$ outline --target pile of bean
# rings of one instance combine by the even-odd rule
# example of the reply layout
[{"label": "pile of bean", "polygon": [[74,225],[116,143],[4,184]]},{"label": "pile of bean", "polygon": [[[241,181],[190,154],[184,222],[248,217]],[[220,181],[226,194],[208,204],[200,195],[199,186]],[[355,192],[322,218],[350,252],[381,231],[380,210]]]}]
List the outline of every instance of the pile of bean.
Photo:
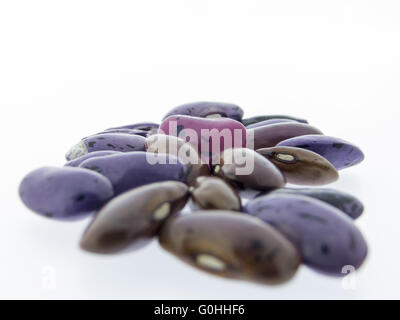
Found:
[{"label": "pile of bean", "polygon": [[[176,107],[166,114],[161,123],[141,123],[112,128],[84,138],[67,152],[65,167],[43,167],[29,173],[20,184],[19,193],[24,204],[36,213],[53,219],[68,220],[94,215],[79,244],[83,250],[104,254],[109,254],[142,247],[157,236],[161,247],[192,266],[216,275],[268,284],[279,284],[292,278],[301,263],[328,275],[343,275],[344,268],[359,268],[367,256],[367,244],[353,221],[361,215],[364,206],[355,197],[337,190],[315,187],[333,182],[338,179],[338,170],[350,167],[362,161],[364,157],[360,149],[347,141],[326,135],[303,119],[281,115],[271,115],[242,119],[243,111],[239,106],[227,103],[197,102]],[[220,144],[220,153],[203,153],[198,144],[180,138],[182,130],[193,130],[203,139],[201,129],[211,129],[243,132],[243,137],[228,145]],[[238,170],[244,169],[243,163],[226,161],[237,155],[250,156],[254,167],[249,174],[238,174]],[[170,132],[172,120],[177,123],[177,132]],[[286,187],[286,183],[313,187]],[[251,149],[248,137],[254,137]],[[187,203],[190,210],[182,212]],[[183,157],[189,155],[189,160],[183,161]]]}]

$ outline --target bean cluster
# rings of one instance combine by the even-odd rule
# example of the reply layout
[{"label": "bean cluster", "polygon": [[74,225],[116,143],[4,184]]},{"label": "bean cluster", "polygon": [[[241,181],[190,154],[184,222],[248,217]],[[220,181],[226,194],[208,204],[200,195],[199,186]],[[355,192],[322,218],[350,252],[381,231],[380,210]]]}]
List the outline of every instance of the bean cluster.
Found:
[{"label": "bean cluster", "polygon": [[[216,275],[268,284],[279,284],[292,279],[301,263],[319,272],[329,275],[344,275],[343,270],[358,269],[367,256],[367,243],[353,221],[362,214],[363,204],[353,196],[338,190],[317,187],[336,181],[339,176],[338,171],[362,162],[364,156],[361,150],[350,142],[326,135],[303,119],[282,115],[259,116],[243,119],[243,110],[232,103],[196,102],[178,106],[166,114],[161,123],[140,123],[111,128],[84,138],[67,152],[65,167],[43,167],[28,173],[19,186],[19,194],[24,204],[34,212],[52,219],[71,220],[92,215],[92,220],[80,240],[82,250],[103,254],[110,254],[142,247],[157,237],[161,247],[192,266]],[[287,183],[298,186],[284,187]]]}]

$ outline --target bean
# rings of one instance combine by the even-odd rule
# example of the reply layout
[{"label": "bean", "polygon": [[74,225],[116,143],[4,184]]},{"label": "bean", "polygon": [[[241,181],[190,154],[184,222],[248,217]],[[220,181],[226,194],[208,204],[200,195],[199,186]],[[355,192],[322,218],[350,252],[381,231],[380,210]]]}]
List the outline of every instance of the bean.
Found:
[{"label": "bean", "polygon": [[262,192],[255,196],[257,197],[262,196],[268,194],[277,194],[275,193],[284,194],[296,194],[310,197],[324,202],[335,207],[340,210],[353,219],[357,219],[362,213],[364,209],[363,204],[357,198],[352,195],[339,190],[327,188],[279,188],[281,189],[276,189],[269,192]]},{"label": "bean", "polygon": [[183,208],[188,197],[188,187],[183,183],[176,181],[164,181],[166,182],[153,183],[128,191],[114,198],[103,207],[97,214],[86,230],[80,242],[81,248],[87,251],[99,253],[115,253],[127,248],[132,249],[139,248],[149,243],[155,235],[157,235],[162,225],[167,219],[176,214],[179,210]]},{"label": "bean", "polygon": [[351,143],[341,139],[329,136],[314,135],[310,134],[281,141],[277,146],[288,146],[302,148],[315,152],[322,156],[332,163],[338,170],[358,164],[364,159],[364,154],[358,147]]},{"label": "bean", "polygon": [[160,126],[160,133],[176,136],[192,144],[206,163],[215,163],[219,158],[222,151],[228,148],[237,147],[244,147],[246,144],[246,129],[240,122],[227,118],[219,118],[213,119],[194,117],[182,115],[170,116],[164,120]]},{"label": "bean", "polygon": [[73,160],[80,157],[92,152],[96,151],[100,151],[107,150],[124,152],[143,151],[145,150],[145,138],[141,136],[137,135],[124,134],[120,133],[105,133],[90,136],[83,139],[77,144],[75,145],[67,152],[66,157],[67,160]]},{"label": "bean", "polygon": [[128,190],[150,183],[170,180],[186,182],[188,171],[187,166],[174,156],[165,154],[160,155],[137,151],[139,152],[123,153],[119,154],[93,158],[86,160],[79,165],[83,168],[93,170],[103,175],[109,179],[113,185],[116,196]]},{"label": "bean", "polygon": [[346,275],[342,272],[346,266],[351,266],[356,269],[361,266],[367,254],[367,245],[364,238],[351,219],[342,212],[332,206],[306,196],[286,194],[271,194],[251,200],[245,206],[245,211],[251,215],[273,226],[288,238],[294,244],[301,254],[303,262],[316,270],[335,275]]},{"label": "bean", "polygon": [[91,158],[102,156],[112,155],[116,154],[120,154],[122,152],[117,151],[105,150],[101,151],[95,151],[69,161],[68,162],[64,164],[64,166],[69,167],[77,167],[84,161]]},{"label": "bean", "polygon": [[308,121],[304,119],[290,116],[284,115],[266,115],[264,116],[258,116],[247,118],[242,120],[242,122],[246,127],[253,124],[268,120],[275,119],[285,119],[292,120],[303,123],[308,123]]},{"label": "bean", "polygon": [[320,130],[307,124],[302,123],[290,122],[280,123],[258,127],[252,129],[248,129],[248,144],[251,142],[250,137],[254,134],[254,149],[257,149],[275,146],[280,142],[288,139],[294,137],[310,134],[323,134]]},{"label": "bean", "polygon": [[241,121],[243,114],[243,110],[238,106],[234,104],[229,103],[213,102],[202,101],[198,102],[187,103],[176,107],[171,110],[165,115],[163,119],[164,119],[172,115],[186,115],[205,118],[224,117],[230,118],[239,121]]},{"label": "bean", "polygon": [[299,148],[289,147],[273,147],[269,148],[265,148],[259,149],[256,151],[276,165],[281,170],[288,183],[304,185],[322,185],[331,183],[337,180],[339,176],[337,171],[333,165],[326,159],[314,152]]},{"label": "bean", "polygon": [[202,209],[217,209],[239,211],[241,210],[241,202],[240,198],[235,190],[228,184],[221,179],[216,177],[198,177],[193,187],[191,194],[192,198],[197,205]]},{"label": "bean", "polygon": [[230,211],[220,210],[208,210],[206,211],[198,211],[194,214],[179,216],[168,221],[161,230],[159,241],[162,247],[183,261],[195,267],[212,274],[224,277],[254,281],[266,284],[277,284],[285,282],[293,277],[300,263],[299,255],[293,245],[278,232],[268,225],[252,217]]},{"label": "bean", "polygon": [[97,173],[92,171],[80,168],[64,167],[60,168],[54,167],[42,167],[31,172],[24,178],[19,187],[19,194],[24,204],[33,211],[39,214],[50,218],[61,219],[75,219],[87,214],[91,213],[99,208],[111,198],[114,193],[112,185],[108,179]]},{"label": "bean", "polygon": [[161,134],[156,134],[146,138],[146,146],[147,152],[150,152],[160,154],[170,154],[175,156],[179,158],[182,162],[188,166],[188,172],[187,181],[189,184],[193,183],[195,179],[199,176],[206,175],[210,175],[208,164],[204,163],[200,157],[196,149],[189,143],[177,137]]},{"label": "bean", "polygon": [[237,148],[235,149],[228,149],[224,151],[220,160],[220,164],[214,167],[214,174],[223,178],[231,182],[238,187],[247,188],[247,187],[260,190],[265,190],[282,187],[285,185],[285,178],[276,166],[271,162],[251,149],[243,148]]}]

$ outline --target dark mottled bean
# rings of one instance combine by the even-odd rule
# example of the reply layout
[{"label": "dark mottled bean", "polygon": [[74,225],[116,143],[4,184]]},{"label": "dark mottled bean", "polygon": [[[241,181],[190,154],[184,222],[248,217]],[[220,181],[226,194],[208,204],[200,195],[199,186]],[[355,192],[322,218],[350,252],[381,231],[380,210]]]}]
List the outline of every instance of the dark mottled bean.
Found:
[{"label": "dark mottled bean", "polygon": [[241,202],[240,198],[234,189],[229,185],[221,179],[216,177],[198,177],[194,185],[191,195],[194,201],[200,208],[205,209],[217,209],[228,210],[241,211]]},{"label": "dark mottled bean", "polygon": [[162,182],[149,184],[124,193],[114,198],[101,209],[95,217],[85,232],[80,243],[81,247],[85,250],[98,253],[115,253],[129,247],[129,249],[136,249],[148,244],[151,240],[159,231],[164,222],[178,211],[183,208],[188,197],[188,188],[185,184],[175,181]]},{"label": "dark mottled bean", "polygon": [[113,188],[109,180],[98,173],[80,168],[76,168],[64,167],[60,168],[54,167],[42,167],[31,172],[24,178],[19,187],[19,194],[24,204],[33,211],[39,214],[50,218],[61,219],[73,219],[92,212],[100,207],[113,196]]},{"label": "dark mottled bean", "polygon": [[235,149],[229,149],[224,151],[220,160],[220,165],[216,165],[214,168],[214,174],[227,180],[240,187],[247,187],[260,190],[283,187],[285,184],[285,178],[276,166],[271,162],[253,150],[245,148],[237,148]]},{"label": "dark mottled bean", "polygon": [[304,185],[321,185],[331,183],[337,180],[339,176],[337,171],[333,165],[326,159],[314,152],[299,148],[289,147],[273,147],[267,148],[258,149],[257,152],[267,158],[279,168],[289,183]]},{"label": "dark mottled bean", "polygon": [[208,210],[206,211],[198,211],[194,214],[181,216],[169,220],[161,230],[159,240],[162,247],[185,262],[202,270],[219,276],[254,281],[267,284],[277,284],[287,281],[293,277],[300,263],[300,258],[294,246],[275,230],[257,219],[231,211],[217,210]]},{"label": "dark mottled bean", "polygon": [[91,158],[81,163],[80,167],[96,171],[109,179],[113,185],[116,195],[129,190],[150,183],[171,180],[185,182],[187,178],[188,170],[187,166],[174,156],[165,154],[158,154],[142,152],[134,152],[130,153],[124,153],[102,157]]},{"label": "dark mottled bean", "polygon": [[172,115],[187,115],[197,117],[204,117],[202,118],[211,117],[227,117],[236,120],[241,121],[243,114],[243,110],[239,106],[230,103],[212,102],[200,101],[202,102],[197,102],[187,103],[176,107],[171,110],[165,115],[163,119],[164,119]]},{"label": "dark mottled bean", "polygon": [[336,275],[346,275],[342,271],[347,266],[351,266],[356,269],[361,266],[367,254],[367,245],[364,238],[351,219],[341,211],[332,206],[306,196],[283,194],[271,194],[251,200],[245,206],[245,211],[251,215],[273,226],[292,241],[298,249],[303,259],[304,263],[317,270]]}]

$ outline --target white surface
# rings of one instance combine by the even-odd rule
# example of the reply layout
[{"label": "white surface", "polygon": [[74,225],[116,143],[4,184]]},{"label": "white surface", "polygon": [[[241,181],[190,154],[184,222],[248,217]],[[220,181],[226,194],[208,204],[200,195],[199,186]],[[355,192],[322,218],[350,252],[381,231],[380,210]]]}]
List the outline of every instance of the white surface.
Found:
[{"label": "white surface", "polygon": [[[1,200],[0,227],[0,298],[218,298],[222,299],[329,298],[399,298],[400,271],[400,213],[398,208],[399,152],[398,142],[400,95],[400,3],[396,1],[295,1],[217,1],[162,1],[0,1],[0,18]],[[356,222],[370,244],[369,258],[357,275],[356,290],[344,290],[341,280],[320,275],[303,266],[293,281],[281,287],[269,287],[216,278],[192,269],[161,250],[156,242],[141,251],[122,255],[102,257],[82,252],[77,244],[88,220],[66,223],[48,220],[34,214],[22,205],[17,196],[18,183],[29,170],[45,165],[62,165],[64,152],[82,137],[108,127],[149,120],[158,120],[174,105],[197,100],[233,101],[243,107],[246,116],[280,113],[304,117],[327,134],[343,138],[358,144],[366,154],[366,160],[361,165],[341,171],[340,181],[330,186],[350,192],[362,199],[366,206],[365,215]]]}]

